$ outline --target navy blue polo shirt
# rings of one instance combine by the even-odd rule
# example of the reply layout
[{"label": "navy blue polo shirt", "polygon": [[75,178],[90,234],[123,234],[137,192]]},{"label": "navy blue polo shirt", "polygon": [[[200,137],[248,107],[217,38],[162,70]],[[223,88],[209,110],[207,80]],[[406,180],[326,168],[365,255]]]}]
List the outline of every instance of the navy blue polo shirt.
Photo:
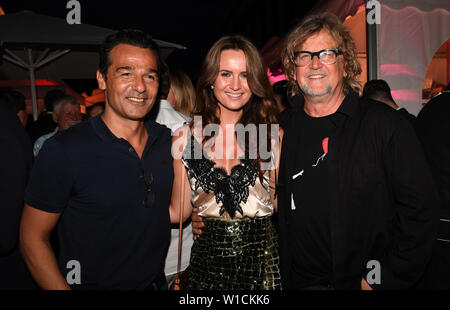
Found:
[{"label": "navy blue polo shirt", "polygon": [[[60,133],[48,140],[37,157],[25,195],[25,202],[34,208],[53,213],[62,213],[58,225],[58,235],[60,250],[58,257],[59,267],[64,277],[74,269],[73,260],[79,263],[81,284],[73,284],[71,288],[104,289],[143,289],[149,285],[163,268],[170,237],[169,207],[173,177],[170,130],[152,121],[145,123],[149,136],[141,159],[126,140],[115,137],[105,124],[100,115]],[[155,193],[155,203],[145,208],[145,200],[147,187],[144,176],[144,171],[153,178],[149,189]],[[72,278],[74,274],[70,273],[68,278]]]}]

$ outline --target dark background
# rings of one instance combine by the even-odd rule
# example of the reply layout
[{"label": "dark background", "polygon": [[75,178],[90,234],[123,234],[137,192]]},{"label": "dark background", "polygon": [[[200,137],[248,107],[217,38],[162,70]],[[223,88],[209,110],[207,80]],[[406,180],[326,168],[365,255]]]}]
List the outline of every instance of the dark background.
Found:
[{"label": "dark background", "polygon": [[[211,0],[188,0],[184,1],[158,0],[143,1],[131,0],[118,2],[112,1],[79,0],[81,7],[81,23],[85,23],[112,29],[131,28],[140,28],[151,34],[154,38],[183,45],[188,50],[178,50],[172,53],[166,60],[169,66],[186,72],[195,83],[203,59],[210,46],[221,36],[227,34],[242,34],[246,36],[261,50],[273,36],[282,37],[319,1],[255,0],[229,0],[225,1]],[[66,8],[67,0],[50,1],[48,0],[38,1],[9,0],[5,1],[0,0],[0,5],[6,14],[29,10],[42,14],[66,19],[67,13],[71,10]],[[95,80],[65,80],[73,89],[79,92],[89,92],[97,86]]]}]

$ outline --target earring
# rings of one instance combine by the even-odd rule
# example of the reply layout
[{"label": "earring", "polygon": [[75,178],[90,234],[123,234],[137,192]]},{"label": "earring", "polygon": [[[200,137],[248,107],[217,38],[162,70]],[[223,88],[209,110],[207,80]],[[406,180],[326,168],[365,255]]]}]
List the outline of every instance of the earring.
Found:
[{"label": "earring", "polygon": [[211,90],[214,90],[214,85],[212,83],[210,86]]}]

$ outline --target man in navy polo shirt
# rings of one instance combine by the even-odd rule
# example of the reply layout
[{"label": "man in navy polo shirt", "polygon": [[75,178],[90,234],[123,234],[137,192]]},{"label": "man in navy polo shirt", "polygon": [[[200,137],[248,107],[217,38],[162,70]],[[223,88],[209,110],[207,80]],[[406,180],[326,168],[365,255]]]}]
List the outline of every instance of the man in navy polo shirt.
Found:
[{"label": "man in navy polo shirt", "polygon": [[[173,178],[170,130],[154,122],[143,120],[154,104],[158,92],[161,69],[158,48],[148,35],[138,30],[123,30],[106,38],[100,53],[100,62],[97,77],[100,88],[105,91],[106,104],[104,113],[55,136],[48,140],[37,159],[25,195],[25,205],[21,222],[21,248],[30,271],[42,289],[164,289],[166,285],[163,270],[164,261],[170,236],[169,214],[168,209]],[[59,252],[57,260],[49,242],[49,235],[58,223]]]}]

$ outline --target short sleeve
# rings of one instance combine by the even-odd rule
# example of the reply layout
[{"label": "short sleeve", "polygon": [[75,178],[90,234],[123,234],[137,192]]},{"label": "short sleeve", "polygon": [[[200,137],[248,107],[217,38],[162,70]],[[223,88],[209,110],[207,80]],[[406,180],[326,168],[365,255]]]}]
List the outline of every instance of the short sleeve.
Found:
[{"label": "short sleeve", "polygon": [[30,180],[26,189],[24,199],[27,204],[37,209],[52,213],[62,213],[67,205],[71,194],[74,177],[72,171],[71,162],[67,156],[62,143],[56,139],[52,139],[47,140],[37,157],[35,164],[31,172]]}]

